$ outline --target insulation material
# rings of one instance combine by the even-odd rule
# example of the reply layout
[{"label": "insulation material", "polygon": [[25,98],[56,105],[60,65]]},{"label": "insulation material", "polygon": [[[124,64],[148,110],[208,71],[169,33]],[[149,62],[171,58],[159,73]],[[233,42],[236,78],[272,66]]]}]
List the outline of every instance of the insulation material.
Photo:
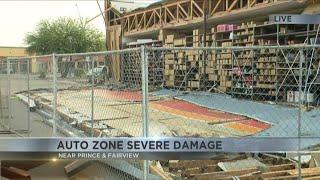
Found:
[{"label": "insulation material", "polygon": [[[207,107],[211,109],[216,109],[222,111],[240,115],[254,119],[259,120],[259,122],[265,122],[272,125],[271,127],[254,135],[257,137],[293,137],[297,136],[298,119],[297,121],[299,109],[296,107],[290,107],[281,105],[258,102],[250,100],[239,99],[233,98],[228,95],[214,93],[200,92],[193,92],[189,94],[182,94],[181,92],[172,90],[162,90],[152,93],[156,96],[164,97],[167,96],[176,96],[176,100],[177,99],[200,105],[200,106]],[[320,113],[320,109],[318,108],[313,109],[313,110],[301,113],[301,119],[303,120],[301,124],[301,128],[302,134],[309,136],[320,136],[320,125],[319,121]],[[308,141],[302,141],[302,147],[307,147],[311,145],[316,144],[320,141],[317,140],[312,140]],[[181,94],[178,97],[179,92]]]},{"label": "insulation material", "polygon": [[[218,124],[210,125],[207,123],[200,121],[198,121],[187,119],[180,117],[176,117],[171,115],[171,119],[163,120],[159,121],[165,126],[172,131],[174,136],[191,137],[234,137],[245,136],[246,134],[241,133],[233,130],[233,129],[225,127],[224,126],[223,124]],[[159,113],[158,116],[159,118]]]},{"label": "insulation material", "polygon": [[249,135],[251,134],[255,134],[265,129],[262,129],[252,126],[238,122],[231,122],[233,123],[229,123],[225,126],[231,128],[240,132],[241,132],[245,133]]},{"label": "insulation material", "polygon": [[[108,100],[121,101],[138,101],[142,102],[142,92],[140,91],[116,91],[105,89],[95,89],[94,92],[94,94],[100,97]],[[87,93],[90,92],[91,94],[91,90],[86,90],[82,91]],[[153,100],[155,99],[152,95],[151,97],[150,95],[149,100]]]},{"label": "insulation material", "polygon": [[212,110],[187,102],[178,100],[166,100],[164,101],[159,101],[151,104],[151,107],[161,111],[163,111],[177,115],[182,116],[186,118],[193,119],[202,120],[212,122],[217,122],[217,123],[229,121],[234,121],[243,119],[243,117],[235,115],[229,113],[225,113],[220,111]]},{"label": "insulation material", "polygon": [[243,116],[237,115],[232,114],[206,108],[187,102],[179,100],[166,100],[162,101],[158,101],[151,104],[151,108],[155,109],[185,118],[189,119],[205,121],[212,123],[221,123],[219,127],[231,132],[233,132],[230,134],[253,135],[267,129],[271,127],[270,124],[252,119],[249,119]]},{"label": "insulation material", "polygon": [[99,95],[99,96],[109,100],[126,101],[142,101],[142,93],[137,91],[114,91],[103,89],[97,89],[93,92],[97,95]]},{"label": "insulation material", "polygon": [[246,120],[242,120],[238,123],[241,123],[251,126],[261,129],[266,129],[271,127],[271,125],[267,123],[259,121],[253,119],[250,119]]},{"label": "insulation material", "polygon": [[232,122],[225,125],[226,127],[231,128],[242,133],[245,133],[249,135],[256,134],[267,129],[271,127],[271,125],[266,123],[262,122],[252,119],[247,119],[249,120],[241,120],[236,122]]}]

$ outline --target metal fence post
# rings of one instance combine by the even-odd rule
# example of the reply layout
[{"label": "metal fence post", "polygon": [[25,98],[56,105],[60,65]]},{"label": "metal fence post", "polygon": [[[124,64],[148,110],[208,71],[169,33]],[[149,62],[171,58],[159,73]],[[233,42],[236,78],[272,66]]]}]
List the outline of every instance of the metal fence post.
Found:
[{"label": "metal fence post", "polygon": [[301,179],[301,153],[300,155],[301,149],[301,113],[302,99],[301,101],[302,95],[302,77],[303,73],[302,68],[303,67],[302,65],[304,58],[303,48],[299,50],[300,55],[299,66],[299,99],[298,103],[299,107],[298,118],[298,169],[299,167],[298,171],[299,179]]},{"label": "metal fence post", "polygon": [[[145,49],[145,45],[141,46],[141,59],[142,77],[142,91],[143,97],[142,104],[143,128],[143,135],[144,137],[148,137],[149,133],[149,126],[148,119],[149,121],[148,114],[148,91],[148,60],[147,53]],[[145,160],[144,163],[144,180],[148,179],[149,169],[149,167],[148,160]]]},{"label": "metal fence post", "polygon": [[53,52],[52,57],[52,64],[53,68],[52,66],[53,76],[53,105],[52,104],[53,112],[52,116],[53,124],[53,132],[52,136],[55,137],[56,135],[56,114],[57,98],[57,84],[56,86],[57,80],[57,69],[56,56]]},{"label": "metal fence post", "polygon": [[92,74],[91,79],[91,136],[94,137],[94,83],[95,79],[94,75],[95,77],[94,72],[95,74],[94,69],[94,59],[95,58],[91,57],[91,67],[92,65],[91,70]]},{"label": "metal fence post", "polygon": [[[2,98],[3,96],[2,95],[4,92],[3,93],[1,87],[0,89],[0,106],[1,104],[0,111],[0,127],[2,125],[3,121],[3,107],[2,102],[3,102]],[[0,60],[1,64],[1,66],[0,70],[2,71],[4,67],[3,62],[3,60]],[[0,80],[0,84],[2,88],[2,83]]]},{"label": "metal fence post", "polygon": [[28,131],[28,135],[30,138],[31,134],[31,130],[30,126],[31,128],[30,113],[30,62],[29,60],[31,59],[27,59],[27,89],[28,105],[28,115],[27,119],[28,123],[27,127]]},{"label": "metal fence post", "polygon": [[8,122],[7,126],[9,127],[7,127],[10,131],[11,129],[11,116],[12,118],[11,111],[11,86],[10,71],[11,67],[10,60],[8,57],[7,62],[7,68],[6,66],[7,70],[7,94],[8,98],[7,96],[8,106]]}]

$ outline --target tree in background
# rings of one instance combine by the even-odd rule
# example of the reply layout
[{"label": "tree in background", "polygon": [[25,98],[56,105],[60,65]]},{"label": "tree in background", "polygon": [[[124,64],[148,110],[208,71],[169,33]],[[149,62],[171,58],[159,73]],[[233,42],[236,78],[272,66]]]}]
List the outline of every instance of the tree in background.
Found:
[{"label": "tree in background", "polygon": [[37,26],[35,32],[28,33],[25,40],[28,45],[27,51],[32,53],[36,53],[40,55],[55,53],[75,53],[93,51],[100,51],[105,49],[105,43],[103,33],[94,28],[87,24],[83,21],[66,17],[62,17],[52,21],[46,20],[40,22]]},{"label": "tree in background", "polygon": [[[102,32],[85,23],[87,21],[83,20],[74,19],[66,17],[61,17],[52,21],[44,20],[39,23],[36,28],[35,31],[27,34],[25,40],[28,45],[27,50],[30,53],[35,53],[38,55],[42,55],[54,53],[76,53],[85,52],[100,51],[105,50],[105,41]],[[69,70],[70,63],[66,63],[61,70],[62,76],[65,77]]]}]

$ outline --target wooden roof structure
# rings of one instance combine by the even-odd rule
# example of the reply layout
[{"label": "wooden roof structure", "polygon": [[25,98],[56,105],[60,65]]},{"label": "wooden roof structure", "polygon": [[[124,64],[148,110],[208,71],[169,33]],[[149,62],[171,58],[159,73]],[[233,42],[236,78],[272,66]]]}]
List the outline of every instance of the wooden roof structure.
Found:
[{"label": "wooden roof structure", "polygon": [[[145,8],[140,8],[123,14],[115,13],[113,8],[112,11],[112,16],[108,16],[107,23],[111,26],[120,25],[123,32],[123,36],[138,36],[155,33],[162,29],[179,29],[200,26],[203,21],[204,14],[208,14],[208,24],[216,24],[226,22],[230,23],[239,21],[250,18],[265,17],[273,13],[300,13],[307,4],[313,2],[309,0],[175,0],[177,1],[168,0],[155,3]],[[111,12],[110,6],[106,6],[106,10],[109,8]],[[111,14],[107,12],[106,14]]]}]

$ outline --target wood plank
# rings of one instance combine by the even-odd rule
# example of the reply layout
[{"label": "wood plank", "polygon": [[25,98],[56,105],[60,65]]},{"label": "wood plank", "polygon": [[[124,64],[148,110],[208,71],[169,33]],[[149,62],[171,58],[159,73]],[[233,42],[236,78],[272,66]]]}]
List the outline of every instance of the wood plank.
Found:
[{"label": "wood plank", "polygon": [[201,11],[201,13],[203,17],[204,13],[203,11],[195,1],[193,1],[194,8],[195,6],[197,8],[200,13]]},{"label": "wood plank", "polygon": [[132,22],[131,23],[129,27],[129,30],[132,30],[133,25],[135,24],[135,20],[136,16],[133,16]]},{"label": "wood plank", "polygon": [[144,22],[145,16],[147,14],[144,13],[141,18],[139,23],[138,24],[138,29],[141,29],[142,27],[142,22]]},{"label": "wood plank", "polygon": [[159,176],[164,180],[171,180],[173,179],[162,170],[160,170],[157,166],[151,165],[150,167],[150,171],[155,174]]},{"label": "wood plank", "polygon": [[[266,169],[264,170],[267,172],[277,171],[290,170],[295,168],[295,164],[281,164],[283,165],[278,165],[270,166]],[[238,177],[242,180],[248,180],[252,178],[257,179],[261,178],[263,177],[263,173],[261,169],[260,171],[257,171],[246,174],[239,176]],[[230,179],[231,177],[227,177],[223,179],[228,179],[228,178]],[[282,175],[286,173],[281,173],[278,175]]]},{"label": "wood plank", "polygon": [[258,171],[258,168],[252,168],[248,169],[242,170],[226,171],[214,172],[209,173],[195,174],[189,175],[196,179],[201,180],[210,179],[208,178],[215,177],[216,179],[225,178],[231,176],[238,176]]},{"label": "wood plank", "polygon": [[250,7],[254,6],[256,4],[256,0],[254,0],[250,3]]},{"label": "wood plank", "polygon": [[217,9],[220,5],[222,1],[223,0],[219,0],[212,11],[211,14],[212,16],[216,11]]},{"label": "wood plank", "polygon": [[204,167],[199,167],[189,168],[185,170],[183,174],[188,177],[192,174],[207,173],[212,172],[216,172],[219,167],[216,165],[208,165]]},{"label": "wood plank", "polygon": [[169,169],[184,169],[193,168],[202,167],[210,165],[215,165],[219,162],[223,160],[227,160],[224,158],[220,160],[205,160],[189,161],[176,161],[178,162],[169,161]]},{"label": "wood plank", "polygon": [[[264,180],[294,180],[299,179],[300,176],[298,175],[287,175],[285,176],[280,176],[269,178],[264,178]],[[303,173],[301,174],[301,178],[306,179],[304,178],[319,176],[320,173],[318,172],[314,172],[312,173]]]},{"label": "wood plank", "polygon": [[67,176],[70,177],[76,174],[82,170],[90,165],[92,161],[82,160],[76,160],[74,161],[69,164],[67,164],[64,168],[64,170]]},{"label": "wood plank", "polygon": [[147,22],[146,27],[150,27],[149,26],[152,21],[150,20],[152,20],[154,15],[154,11],[153,11],[149,18],[149,20]]},{"label": "wood plank", "polygon": [[270,166],[268,167],[268,171],[277,171],[288,170],[293,169],[295,168],[295,164],[289,163],[291,164],[285,164]]},{"label": "wood plank", "polygon": [[239,160],[247,158],[248,157],[244,154],[241,154],[241,155],[233,157],[229,158],[231,157],[224,156],[224,155],[211,160],[203,160],[185,161],[169,161],[169,168],[174,169],[185,169],[199,167],[206,167],[212,165],[218,165],[216,164],[222,161],[226,161],[224,162]]},{"label": "wood plank", "polygon": [[229,6],[227,11],[230,12],[238,2],[240,0],[234,0],[232,4],[231,3],[230,8]]},{"label": "wood plank", "polygon": [[170,14],[171,20],[175,20],[176,22],[176,19],[174,15],[172,13],[168,8],[165,8],[165,11],[168,12],[169,16]]},{"label": "wood plank", "polygon": [[296,167],[295,166],[294,164],[282,164],[284,165],[279,165],[271,166],[265,170],[257,168],[250,168],[242,170],[224,171],[208,173],[205,173],[191,174],[188,176],[194,177],[197,179],[206,179],[210,177],[212,177],[224,179],[229,179],[233,176],[237,176],[241,179],[249,179],[253,177],[257,178],[262,177],[266,178],[264,173],[261,171],[275,171],[275,172],[271,174],[275,177],[282,176],[289,176],[287,175],[293,176],[288,172],[293,172],[298,170],[291,170]]},{"label": "wood plank", "polygon": [[22,170],[14,167],[7,167],[1,166],[1,176],[9,179],[18,179],[31,180],[31,178],[27,171]]},{"label": "wood plank", "polygon": [[304,180],[319,180],[320,178],[320,176],[315,176],[311,177],[305,177]]},{"label": "wood plank", "polygon": [[181,13],[182,11],[184,15],[185,15],[188,19],[189,15],[185,10],[179,3],[178,6],[180,11],[181,9]]},{"label": "wood plank", "polygon": [[[272,179],[273,177],[277,177],[281,176],[288,177],[288,176],[292,177],[296,177],[298,174],[298,170],[296,169],[292,170],[288,170],[278,171],[263,173],[263,177],[265,178],[269,178]],[[303,168],[302,170],[302,174],[306,174],[304,175],[311,174],[320,174],[320,167],[315,167],[317,168]]]}]

